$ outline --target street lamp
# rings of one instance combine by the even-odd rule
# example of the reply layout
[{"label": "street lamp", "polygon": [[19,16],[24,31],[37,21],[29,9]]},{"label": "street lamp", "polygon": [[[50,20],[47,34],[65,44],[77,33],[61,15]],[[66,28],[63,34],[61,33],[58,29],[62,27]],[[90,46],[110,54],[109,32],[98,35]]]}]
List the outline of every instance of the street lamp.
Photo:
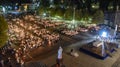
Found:
[{"label": "street lamp", "polygon": [[107,37],[107,32],[104,31],[104,33],[103,31],[101,36],[103,37]]},{"label": "street lamp", "polygon": [[104,44],[106,40],[104,40],[108,37],[108,33],[105,31],[104,30],[100,36],[100,38],[102,42],[102,56],[104,56],[105,50],[105,45]]},{"label": "street lamp", "polygon": [[5,11],[5,7],[2,7],[3,12],[5,13],[6,9]]}]

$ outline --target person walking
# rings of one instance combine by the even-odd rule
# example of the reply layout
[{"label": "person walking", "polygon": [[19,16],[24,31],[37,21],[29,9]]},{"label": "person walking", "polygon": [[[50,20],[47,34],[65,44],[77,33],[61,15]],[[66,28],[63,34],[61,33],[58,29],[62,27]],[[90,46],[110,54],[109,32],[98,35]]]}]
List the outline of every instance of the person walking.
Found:
[{"label": "person walking", "polygon": [[62,65],[63,63],[62,53],[63,51],[62,47],[60,46],[58,50],[57,63],[58,67]]}]

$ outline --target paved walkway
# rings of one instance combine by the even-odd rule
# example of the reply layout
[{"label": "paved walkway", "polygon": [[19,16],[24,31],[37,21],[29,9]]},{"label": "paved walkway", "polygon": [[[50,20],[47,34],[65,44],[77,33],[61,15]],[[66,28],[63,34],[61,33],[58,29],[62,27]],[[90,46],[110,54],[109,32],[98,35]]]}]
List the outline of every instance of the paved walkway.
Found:
[{"label": "paved walkway", "polygon": [[[66,67],[120,67],[120,57],[119,59],[120,55],[120,49],[118,49],[118,51],[113,53],[113,57],[109,57],[104,60],[98,59],[91,56],[78,51],[78,52],[80,56],[76,58],[67,54],[66,52],[63,53],[63,57],[64,61],[63,63],[64,63]],[[46,63],[48,67],[50,67],[57,62],[55,61],[57,56],[57,53],[53,55],[46,58],[47,59],[40,60],[41,62]],[[117,60],[119,61],[116,61]]]},{"label": "paved walkway", "polygon": [[[59,44],[57,46],[49,47],[44,53],[40,53],[41,49],[45,47],[39,48],[40,49],[33,51],[35,52],[30,52],[32,53],[31,55],[33,56],[33,60],[31,61],[39,61],[43,63],[44,63],[49,67],[53,66],[56,62],[57,54],[58,47],[61,45],[64,47],[63,56],[64,62],[62,63],[64,63],[66,67],[120,67],[120,48],[117,49],[117,52],[113,52],[112,55],[112,57],[108,57],[104,60],[98,59],[94,57],[91,56],[79,51],[77,48],[81,47],[79,46],[72,46],[72,48],[75,48],[79,55],[80,56],[76,58],[68,54],[68,52],[69,52],[71,48],[71,44],[81,44],[77,42],[79,41],[77,41],[71,38],[67,37],[65,37],[61,38],[65,40],[59,41]],[[36,54],[38,55],[35,55]]]},{"label": "paved walkway", "polygon": [[120,57],[119,57],[112,66],[113,67],[120,67]]},{"label": "paved walkway", "polygon": [[[75,48],[79,55],[80,56],[76,58],[68,54],[68,53],[71,48],[71,47],[67,46],[69,47],[64,47],[63,56],[64,62],[62,63],[64,63],[66,67],[120,67],[120,48],[117,49],[117,52],[113,52],[112,55],[112,57],[108,57],[104,60],[98,59],[89,55],[85,54],[86,53],[80,52],[77,48],[79,47],[72,47],[74,48]],[[39,54],[34,57],[32,61],[39,61],[43,63],[44,63],[49,67],[53,66],[56,62],[57,54],[58,47],[55,48],[54,46],[54,49],[51,48],[48,48],[50,49],[49,51],[44,52],[47,53],[45,55]],[[38,51],[40,50],[36,51],[37,54],[37,52],[40,53]],[[52,52],[51,50],[51,49],[52,49]]]}]

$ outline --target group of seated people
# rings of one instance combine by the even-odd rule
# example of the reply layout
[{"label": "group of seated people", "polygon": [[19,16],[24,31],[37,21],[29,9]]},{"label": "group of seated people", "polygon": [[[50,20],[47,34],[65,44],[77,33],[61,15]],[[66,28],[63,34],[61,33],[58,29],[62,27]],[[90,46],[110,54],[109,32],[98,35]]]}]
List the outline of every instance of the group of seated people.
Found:
[{"label": "group of seated people", "polygon": [[15,66],[16,67],[20,66],[20,64],[17,64],[15,56],[15,52],[11,45],[9,44],[9,40],[5,45],[6,46],[1,47],[0,50],[0,67],[11,67]]},{"label": "group of seated people", "polygon": [[65,29],[61,32],[67,35],[72,36],[80,33],[81,32],[87,32],[89,30],[86,28],[82,28],[78,26],[79,27],[77,27],[74,29]]},{"label": "group of seated people", "polygon": [[64,33],[67,35],[73,36],[74,35],[78,34],[78,31],[72,30],[65,30],[61,32]]},{"label": "group of seated people", "polygon": [[[33,49],[37,48],[41,46],[51,46],[53,45],[59,40],[60,36],[57,32],[57,34],[51,30],[52,29],[50,28],[55,29],[60,26],[63,25],[65,25],[65,23],[61,22],[53,21],[50,19],[37,18],[33,15],[25,15],[23,16],[9,20],[10,21],[6,21],[8,22],[9,32],[9,40],[11,43],[12,44],[19,46],[20,48],[15,50],[16,52],[17,61],[20,58],[24,59],[22,58],[25,57],[24,54],[25,52],[25,54],[30,52]],[[71,36],[78,34],[81,30],[83,28],[77,27],[75,30],[65,29],[62,31],[61,32]],[[86,30],[85,28],[84,30]],[[21,62],[23,62],[22,60]]]},{"label": "group of seated people", "polygon": [[[21,18],[12,19],[8,21],[9,33],[9,39],[10,43],[16,46],[18,46],[21,48],[15,49],[16,55],[15,53],[17,61],[21,63],[23,63],[24,58],[26,53],[29,53],[32,49],[39,48],[41,46],[51,46],[55,44],[56,42],[57,41],[58,41],[60,37],[59,34],[57,34],[51,31],[52,30],[47,30],[50,28],[46,29],[48,28],[44,28],[48,26],[47,25],[49,26],[49,24],[55,25],[51,27],[53,27],[58,25],[61,23],[56,24],[58,23],[54,23],[50,22],[50,19],[49,21],[44,19],[43,20],[41,19],[37,19],[31,15],[30,17],[30,15],[26,16],[28,15],[24,16],[21,20]],[[43,24],[41,23],[47,23],[45,24],[41,25]],[[42,27],[43,25],[44,27]]]},{"label": "group of seated people", "polygon": [[38,18],[36,16],[30,15],[26,15],[26,17],[25,15],[23,19],[29,21],[30,22],[34,22],[35,24],[44,26],[46,28],[47,27],[51,27],[55,28],[57,26],[64,24],[63,22],[57,22],[53,21],[50,19]]}]

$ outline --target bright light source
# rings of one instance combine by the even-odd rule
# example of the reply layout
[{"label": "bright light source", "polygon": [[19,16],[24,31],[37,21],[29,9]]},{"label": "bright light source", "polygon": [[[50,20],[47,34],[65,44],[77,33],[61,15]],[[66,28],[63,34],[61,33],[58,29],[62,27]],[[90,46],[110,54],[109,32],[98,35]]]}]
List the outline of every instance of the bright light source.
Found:
[{"label": "bright light source", "polygon": [[2,9],[5,14],[5,7],[2,8]]},{"label": "bright light source", "polygon": [[73,18],[72,23],[73,24],[75,24],[75,20]]},{"label": "bright light source", "polygon": [[94,4],[93,6],[92,4],[92,8],[95,8]]},{"label": "bright light source", "polygon": [[107,37],[107,32],[102,32],[102,36],[101,34],[102,37]]},{"label": "bright light source", "polygon": [[43,13],[43,16],[46,16],[46,13]]},{"label": "bright light source", "polygon": [[17,8],[19,7],[15,6],[15,10],[19,9]]}]

